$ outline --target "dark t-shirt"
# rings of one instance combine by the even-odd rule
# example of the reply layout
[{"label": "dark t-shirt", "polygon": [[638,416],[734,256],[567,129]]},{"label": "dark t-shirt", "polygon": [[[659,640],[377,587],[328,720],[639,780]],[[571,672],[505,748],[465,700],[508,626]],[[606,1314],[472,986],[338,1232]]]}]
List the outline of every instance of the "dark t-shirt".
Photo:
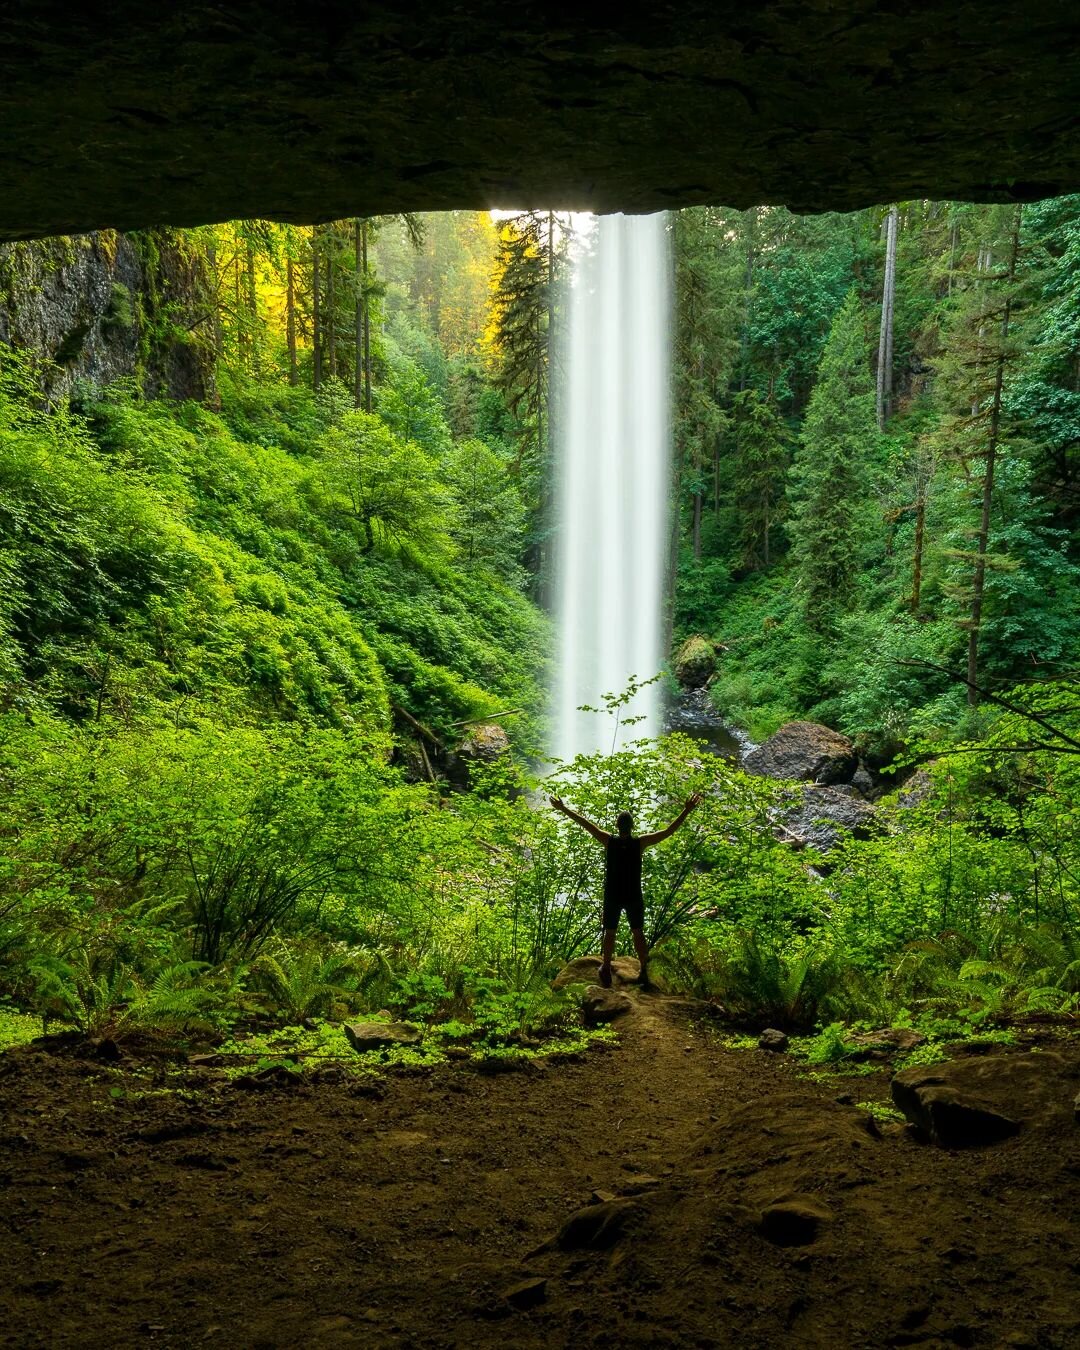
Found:
[{"label": "dark t-shirt", "polygon": [[640,899],[642,895],[642,850],[640,838],[610,835],[606,847],[604,896],[606,900],[616,901],[621,904]]}]

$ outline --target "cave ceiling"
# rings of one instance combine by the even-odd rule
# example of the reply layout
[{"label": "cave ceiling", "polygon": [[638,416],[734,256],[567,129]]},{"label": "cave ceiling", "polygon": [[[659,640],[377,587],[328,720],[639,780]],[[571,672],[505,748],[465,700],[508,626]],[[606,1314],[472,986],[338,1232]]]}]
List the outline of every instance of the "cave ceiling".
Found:
[{"label": "cave ceiling", "polygon": [[0,5],[0,239],[256,216],[298,222],[416,210],[518,206],[644,211],[701,203],[783,203],[799,211],[839,210],[924,196],[984,201],[1038,198],[1080,188],[1080,9],[1075,0],[984,0],[968,3],[840,1],[589,5],[518,3],[400,3],[104,4],[18,0]]}]

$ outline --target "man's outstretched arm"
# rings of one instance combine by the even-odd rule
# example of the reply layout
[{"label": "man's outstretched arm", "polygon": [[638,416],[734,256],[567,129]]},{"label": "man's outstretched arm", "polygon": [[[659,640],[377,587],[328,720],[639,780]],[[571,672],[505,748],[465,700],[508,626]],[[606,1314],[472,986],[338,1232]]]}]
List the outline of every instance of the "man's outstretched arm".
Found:
[{"label": "man's outstretched arm", "polygon": [[552,806],[585,829],[600,842],[606,844],[610,836],[593,822],[570,808],[560,799],[550,796],[549,800]]},{"label": "man's outstretched arm", "polygon": [[640,836],[641,846],[646,847],[661,842],[675,833],[685,821],[689,815],[702,801],[701,793],[694,793],[687,800],[678,816],[664,829],[660,831]]}]

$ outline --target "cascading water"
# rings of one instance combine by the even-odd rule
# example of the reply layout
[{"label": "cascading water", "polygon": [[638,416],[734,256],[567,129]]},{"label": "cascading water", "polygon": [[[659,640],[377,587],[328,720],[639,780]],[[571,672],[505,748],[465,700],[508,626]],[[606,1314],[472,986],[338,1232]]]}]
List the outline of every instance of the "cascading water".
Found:
[{"label": "cascading water", "polygon": [[602,707],[604,695],[620,695],[631,681],[647,681],[659,672],[664,657],[662,612],[667,550],[669,441],[670,255],[666,216],[606,215],[596,219],[588,243],[575,261],[567,302],[568,316],[559,353],[559,504],[556,553],[558,647],[554,705],[554,754],[565,760],[660,732],[661,695],[657,683],[642,689],[620,710],[617,734],[613,718],[578,710],[583,705]]}]

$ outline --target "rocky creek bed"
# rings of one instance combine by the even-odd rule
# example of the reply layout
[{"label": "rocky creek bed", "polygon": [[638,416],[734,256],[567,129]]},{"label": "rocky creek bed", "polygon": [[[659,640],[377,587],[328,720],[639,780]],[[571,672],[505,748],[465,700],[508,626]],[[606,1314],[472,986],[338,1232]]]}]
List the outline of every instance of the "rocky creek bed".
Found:
[{"label": "rocky creek bed", "polygon": [[7,1275],[0,1293],[0,1344],[17,1347],[362,1345],[366,1347],[551,1346],[1076,1346],[1080,1337],[1080,1127],[1073,1118],[1080,1046],[1048,1028],[984,1059],[974,1090],[1017,1125],[994,1143],[946,1149],[903,1125],[876,1122],[864,1104],[891,1102],[888,1061],[853,1079],[814,1070],[779,1052],[733,1049],[695,1004],[626,987],[618,1041],[571,1062],[488,1076],[461,1064],[374,1079],[324,1073],[320,1082],[275,1075],[246,1090],[206,1069],[122,1060],[115,1066],[27,1047],[0,1056],[0,1222]]}]

